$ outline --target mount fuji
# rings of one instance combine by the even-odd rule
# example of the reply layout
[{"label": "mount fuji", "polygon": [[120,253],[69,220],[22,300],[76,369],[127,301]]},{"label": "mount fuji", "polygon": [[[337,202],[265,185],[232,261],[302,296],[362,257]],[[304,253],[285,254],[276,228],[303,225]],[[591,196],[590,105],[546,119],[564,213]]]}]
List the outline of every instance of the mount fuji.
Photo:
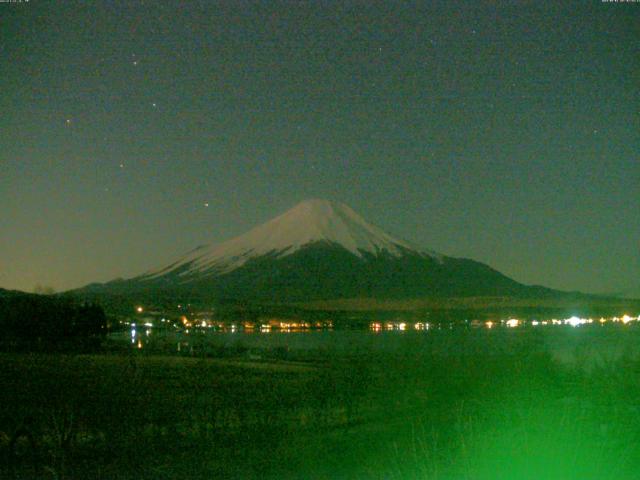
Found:
[{"label": "mount fuji", "polygon": [[472,260],[449,257],[396,238],[368,222],[345,204],[333,201],[314,199],[302,202],[283,214],[237,237],[216,245],[201,246],[170,263],[127,280],[117,280],[103,284],[93,284],[82,289],[86,292],[123,294],[130,293],[151,295],[156,298],[227,299],[279,302],[350,298],[407,298],[477,296],[519,296],[551,290],[520,284],[486,265]]},{"label": "mount fuji", "polygon": [[341,248],[362,259],[366,256],[378,257],[382,255],[400,257],[409,253],[434,259],[442,258],[437,253],[419,249],[401,240],[392,237],[377,227],[368,223],[348,206],[342,203],[316,199],[303,202],[281,215],[251,230],[245,234],[217,245],[199,247],[168,266],[145,274],[140,279],[154,279],[173,272],[186,280],[201,276],[219,275],[231,272],[245,265],[250,260],[265,256],[275,259],[281,259],[313,245],[317,247],[321,244]]}]

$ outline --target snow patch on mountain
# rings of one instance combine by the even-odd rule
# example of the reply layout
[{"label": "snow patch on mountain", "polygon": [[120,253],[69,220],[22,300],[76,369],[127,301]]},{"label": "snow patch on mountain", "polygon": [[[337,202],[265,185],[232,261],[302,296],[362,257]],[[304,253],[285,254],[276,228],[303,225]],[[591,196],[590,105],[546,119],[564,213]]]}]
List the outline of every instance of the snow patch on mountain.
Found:
[{"label": "snow patch on mountain", "polygon": [[287,256],[312,243],[319,242],[327,242],[339,245],[361,258],[364,253],[378,255],[384,252],[390,255],[399,257],[409,252],[422,256],[429,256],[441,262],[442,256],[432,251],[418,248],[402,240],[396,239],[377,227],[367,222],[347,205],[338,202],[318,199],[311,199],[303,202],[281,215],[259,226],[240,236],[217,245],[198,247],[177,261],[162,269],[148,272],[143,277],[150,279],[156,278],[179,269],[181,277],[205,273],[218,274],[227,273],[244,265],[249,259],[269,254],[278,257]]}]

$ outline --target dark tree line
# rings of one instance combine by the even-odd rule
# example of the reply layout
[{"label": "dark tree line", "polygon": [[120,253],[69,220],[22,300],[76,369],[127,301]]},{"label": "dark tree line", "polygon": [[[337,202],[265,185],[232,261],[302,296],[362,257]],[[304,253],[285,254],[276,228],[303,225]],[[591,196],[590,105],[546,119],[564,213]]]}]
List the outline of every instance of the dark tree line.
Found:
[{"label": "dark tree line", "polygon": [[106,334],[107,326],[106,317],[102,308],[98,305],[79,303],[72,298],[26,294],[14,294],[10,295],[0,295],[0,341],[6,344],[11,343],[58,346],[82,343],[88,343],[99,344],[101,338]]}]

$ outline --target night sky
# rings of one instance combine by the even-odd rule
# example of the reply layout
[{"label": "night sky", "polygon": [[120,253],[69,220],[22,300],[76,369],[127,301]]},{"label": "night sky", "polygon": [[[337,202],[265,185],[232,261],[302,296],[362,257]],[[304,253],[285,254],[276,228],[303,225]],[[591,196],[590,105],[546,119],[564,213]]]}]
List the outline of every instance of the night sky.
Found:
[{"label": "night sky", "polygon": [[588,292],[640,292],[640,3],[604,3],[599,0],[539,2],[426,2],[414,3],[332,2],[46,2],[0,3],[0,287],[32,291],[37,283],[60,290],[131,275],[165,264],[197,245],[229,239],[311,197],[340,200],[392,234],[447,254],[481,260],[519,281]]}]

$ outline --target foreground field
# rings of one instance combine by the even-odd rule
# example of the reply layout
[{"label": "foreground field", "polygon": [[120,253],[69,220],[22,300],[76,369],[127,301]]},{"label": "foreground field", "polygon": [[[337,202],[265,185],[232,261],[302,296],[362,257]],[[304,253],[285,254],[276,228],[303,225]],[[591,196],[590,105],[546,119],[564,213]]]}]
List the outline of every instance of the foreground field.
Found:
[{"label": "foreground field", "polygon": [[419,351],[389,354],[317,352],[305,362],[128,355],[88,355],[0,354],[0,441],[2,478],[153,479],[173,478],[388,479],[632,479],[640,469],[640,362],[624,359],[586,371],[556,362],[533,343],[524,343],[513,353],[436,356]]}]

